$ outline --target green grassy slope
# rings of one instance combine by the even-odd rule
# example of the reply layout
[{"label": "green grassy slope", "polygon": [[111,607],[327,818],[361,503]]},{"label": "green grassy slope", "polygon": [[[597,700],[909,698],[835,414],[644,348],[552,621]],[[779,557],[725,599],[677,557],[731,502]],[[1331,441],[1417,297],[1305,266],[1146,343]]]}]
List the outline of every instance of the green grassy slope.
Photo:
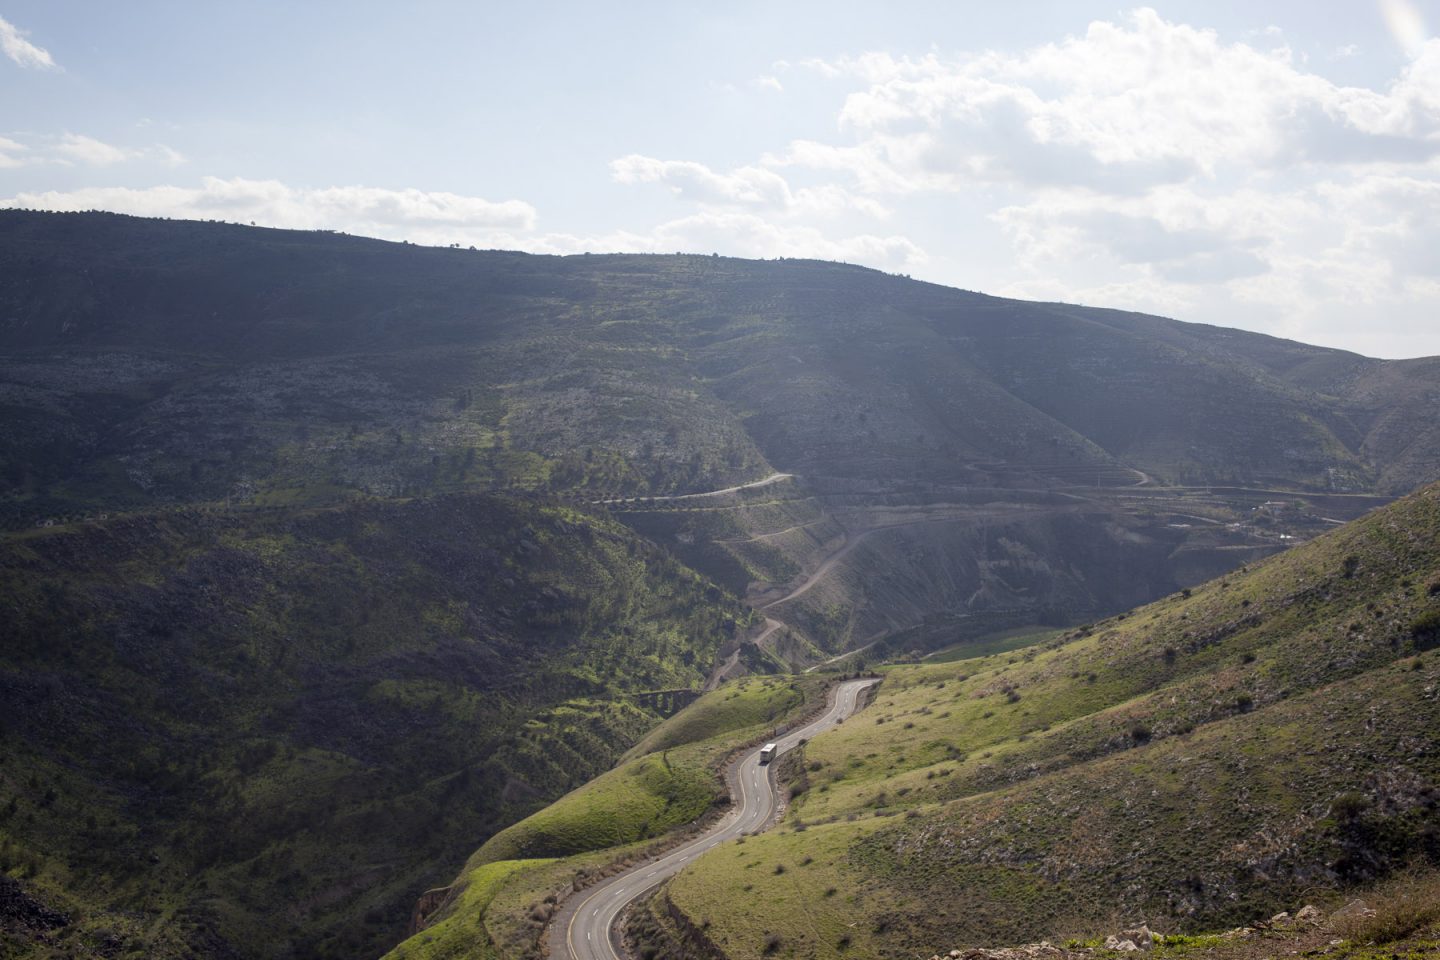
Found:
[{"label": "green grassy slope", "polygon": [[[392,958],[437,956],[486,960],[491,957],[520,957],[535,949],[555,891],[566,887],[579,874],[631,853],[635,845],[691,824],[717,804],[728,802],[719,765],[737,747],[823,701],[827,681],[820,677],[797,680],[751,676],[708,693],[658,727],[632,749],[620,765],[490,839],[475,852],[453,885],[446,903],[422,930],[387,955]],[[497,888],[499,899],[489,886],[496,871],[525,870]]]},{"label": "green grassy slope", "polygon": [[32,894],[72,917],[59,942],[75,946],[114,931],[125,955],[351,956],[377,952],[401,936],[418,892],[445,878],[483,838],[601,772],[661,719],[629,697],[632,692],[693,686],[748,612],[625,528],[552,503],[470,495],[426,501],[364,503],[336,509],[234,513],[191,510],[12,535],[1,542],[0,672],[0,868],[23,879]]},{"label": "green grassy slope", "polygon": [[760,956],[772,932],[785,938],[775,956],[910,955],[962,943],[1016,943],[1092,929],[1115,916],[1196,930],[1238,923],[1294,906],[1306,892],[1369,881],[1412,861],[1440,859],[1440,759],[1433,736],[1440,723],[1440,613],[1440,487],[1433,486],[1333,533],[1228,578],[1023,650],[973,660],[893,668],[870,711],[807,746],[805,781],[786,830],[714,851],[671,883],[670,897],[733,957]]}]

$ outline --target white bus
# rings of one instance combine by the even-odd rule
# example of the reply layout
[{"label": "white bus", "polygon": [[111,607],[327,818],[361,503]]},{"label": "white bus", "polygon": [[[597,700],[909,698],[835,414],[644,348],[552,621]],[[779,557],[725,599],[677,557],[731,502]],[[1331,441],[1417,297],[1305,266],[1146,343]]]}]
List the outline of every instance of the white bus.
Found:
[{"label": "white bus", "polygon": [[762,747],[759,756],[759,764],[766,764],[773,760],[777,749],[777,744],[772,742]]}]

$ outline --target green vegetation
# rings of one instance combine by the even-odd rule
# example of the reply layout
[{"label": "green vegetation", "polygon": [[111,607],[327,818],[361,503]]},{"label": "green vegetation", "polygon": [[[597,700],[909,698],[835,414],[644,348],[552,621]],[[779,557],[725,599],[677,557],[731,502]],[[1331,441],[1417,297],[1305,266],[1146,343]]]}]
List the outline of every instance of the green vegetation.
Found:
[{"label": "green vegetation", "polygon": [[[678,256],[547,257],[390,244],[339,235],[121,217],[0,210],[0,303],[18,322],[0,328],[0,527],[17,530],[118,512],[201,504],[256,511],[462,492],[542,492],[583,502],[611,499],[626,523],[735,594],[771,599],[862,537],[818,588],[771,611],[793,629],[781,656],[797,665],[884,637],[875,657],[921,652],[1023,623],[1070,624],[1129,608],[1263,556],[1363,510],[1434,475],[1438,427],[1426,406],[1440,374],[1432,363],[1379,361],[1254,335],[1110,311],[997,299],[836,264]],[[780,467],[799,481],[711,498],[666,499],[755,480]]]},{"label": "green vegetation", "polygon": [[[776,724],[797,718],[823,700],[827,681],[810,678],[793,682],[771,677],[753,677],[736,681],[707,694],[660,726],[631,751],[632,758],[540,811],[492,837],[472,857],[431,925],[395,949],[392,959],[413,956],[412,949],[448,935],[436,930],[475,929],[482,921],[490,932],[473,942],[471,952],[456,955],[485,960],[496,950],[504,957],[529,956],[558,891],[598,866],[636,854],[638,844],[692,824],[727,794],[720,776],[722,762],[739,746],[762,736]],[[508,906],[483,904],[468,894],[478,871],[493,863],[512,863],[515,856],[564,856],[547,864],[548,884],[508,885]]]},{"label": "green vegetation", "polygon": [[479,960],[493,960],[497,955],[491,946],[484,925],[486,912],[507,880],[513,880],[518,873],[533,872],[535,867],[546,865],[550,861],[535,860],[531,861],[502,861],[485,864],[468,873],[452,914],[427,928],[424,934],[408,942],[406,950],[398,955],[416,960],[459,960],[464,957]]},{"label": "green vegetation", "polygon": [[785,932],[778,954],[910,956],[961,943],[1001,945],[1066,936],[1119,915],[1147,918],[1166,931],[1208,930],[1269,916],[1324,888],[1342,890],[1417,862],[1440,862],[1440,761],[1430,748],[1440,717],[1440,661],[1414,630],[1440,602],[1428,587],[1440,573],[1440,486],[1240,573],[1029,647],[974,659],[892,668],[871,709],[806,746],[808,788],[793,805],[785,829],[710,852],[669,884],[670,899],[733,958],[765,955],[767,933]]},{"label": "green vegetation", "polygon": [[630,751],[631,756],[657,753],[687,744],[710,742],[718,737],[749,734],[793,716],[807,703],[813,703],[819,692],[820,680],[808,679],[794,682],[773,678],[758,678],[729,684],[704,696],[690,707],[660,725]]},{"label": "green vegetation", "polygon": [[[7,605],[0,670],[0,869],[22,879],[30,895],[74,919],[56,934],[63,946],[113,932],[125,949],[160,957],[225,948],[246,956],[268,956],[289,948],[309,957],[377,954],[401,937],[418,894],[455,869],[482,839],[602,772],[661,719],[630,694],[700,685],[716,651],[750,615],[699,577],[619,525],[550,502],[468,495],[414,502],[369,502],[340,508],[239,514],[195,509],[35,531],[0,541],[0,576]],[[636,780],[666,797],[665,816],[689,818],[709,804],[711,786],[687,774],[667,783],[650,776]]]},{"label": "green vegetation", "polygon": [[[692,821],[715,797],[714,763],[726,750],[799,708],[811,682],[728,686],[657,728],[674,691],[699,688],[722,650],[782,620],[767,646],[739,645],[737,672],[774,670],[873,642],[868,659],[953,652],[890,674],[878,708],[812,750],[796,807],[818,849],[807,865],[790,833],[740,887],[778,897],[725,931],[740,956],[928,944],[954,889],[969,923],[1022,933],[1001,902],[1027,904],[1035,928],[1088,917],[1094,901],[1214,917],[1260,902],[1258,872],[1341,883],[1390,869],[1399,847],[1425,836],[1416,804],[1432,761],[1405,753],[1429,709],[1402,701],[1429,683],[1439,638],[1433,524],[1412,504],[1402,530],[1367,521],[1356,533],[1183,595],[1177,591],[1273,553],[1435,476],[1434,362],[1380,361],[1255,335],[1111,311],[1003,300],[836,264],[678,256],[553,257],[413,247],[322,233],[0,210],[0,362],[0,703],[0,870],[8,896],[58,950],[147,955],[372,955],[401,937],[416,897],[489,839],[450,893],[499,957],[533,952],[548,898],[587,870]],[[817,926],[816,940],[743,925],[801,909],[796,884],[811,872],[872,930]],[[1025,624],[1074,624],[1169,595],[1160,605],[1019,648],[1020,636],[972,643]],[[1223,789],[1247,799],[1215,825],[1174,811]],[[1053,824],[1084,823],[1099,845],[1046,860]],[[1247,851],[1187,850],[1170,836],[1193,822]],[[1161,881],[1158,906],[1120,883],[1142,869]],[[778,468],[798,476],[766,487],[686,498],[765,477]],[[1285,847],[1297,822],[1335,848]],[[1322,750],[1316,737],[1375,741],[1380,747]],[[462,924],[432,928],[430,945],[456,944]],[[1061,784],[1050,806],[1025,791],[1040,782]],[[1149,832],[1126,834],[1117,797]],[[1096,879],[1103,853],[1132,865]],[[709,894],[674,888],[687,912]],[[999,847],[967,846],[985,823]],[[625,754],[627,765],[566,797]]]},{"label": "green vegetation", "polygon": [[691,822],[701,816],[725,792],[714,776],[697,765],[672,763],[666,755],[652,755],[623,765],[604,774],[555,803],[494,836],[477,853],[480,860],[539,855],[558,856],[618,846],[658,835],[675,826]]},{"label": "green vegetation", "polygon": [[945,648],[924,657],[925,663],[948,663],[1016,650],[1052,639],[1064,631],[1057,629],[1026,626],[997,632]]}]

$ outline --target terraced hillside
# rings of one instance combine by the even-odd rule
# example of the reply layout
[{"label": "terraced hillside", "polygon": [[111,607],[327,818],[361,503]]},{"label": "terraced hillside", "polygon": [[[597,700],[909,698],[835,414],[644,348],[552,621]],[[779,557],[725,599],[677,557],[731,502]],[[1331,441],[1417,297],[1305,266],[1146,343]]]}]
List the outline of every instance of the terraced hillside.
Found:
[{"label": "terraced hillside", "polygon": [[637,692],[699,686],[717,650],[751,614],[625,528],[550,502],[469,494],[419,502],[372,502],[337,508],[243,514],[189,509],[13,535],[0,543],[0,703],[0,871],[22,880],[23,894],[59,920],[33,927],[4,909],[0,954],[38,955],[301,957],[377,955],[402,936],[419,893],[441,881],[485,838],[601,772],[662,719]]},{"label": "terraced hillside", "polygon": [[964,944],[998,946],[1100,931],[1120,920],[1171,931],[1221,929],[1297,907],[1308,897],[1381,878],[1408,865],[1440,862],[1440,759],[1434,739],[1440,716],[1440,488],[1437,484],[1317,540],[1200,587],[1019,651],[984,658],[890,669],[871,709],[843,728],[808,744],[785,829],[715,850],[674,879],[665,896],[728,957],[857,955],[909,958]]}]

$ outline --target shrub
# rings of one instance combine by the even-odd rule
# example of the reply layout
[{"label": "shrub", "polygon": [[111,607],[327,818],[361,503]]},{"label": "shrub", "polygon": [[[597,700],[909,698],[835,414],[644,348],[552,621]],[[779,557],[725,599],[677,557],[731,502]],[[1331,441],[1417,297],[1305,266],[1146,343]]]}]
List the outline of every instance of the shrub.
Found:
[{"label": "shrub", "polygon": [[1355,820],[1368,808],[1369,803],[1362,793],[1352,791],[1340,794],[1331,802],[1331,814],[1337,821],[1346,822]]},{"label": "shrub", "polygon": [[1336,921],[1336,932],[1355,943],[1383,945],[1404,939],[1440,921],[1440,875],[1404,875],[1393,883],[1388,885],[1383,897],[1373,904],[1374,916],[1357,915]]},{"label": "shrub", "polygon": [[1432,610],[1422,614],[1411,621],[1410,632],[1415,649],[1423,651],[1432,649],[1440,645],[1440,610]]}]

